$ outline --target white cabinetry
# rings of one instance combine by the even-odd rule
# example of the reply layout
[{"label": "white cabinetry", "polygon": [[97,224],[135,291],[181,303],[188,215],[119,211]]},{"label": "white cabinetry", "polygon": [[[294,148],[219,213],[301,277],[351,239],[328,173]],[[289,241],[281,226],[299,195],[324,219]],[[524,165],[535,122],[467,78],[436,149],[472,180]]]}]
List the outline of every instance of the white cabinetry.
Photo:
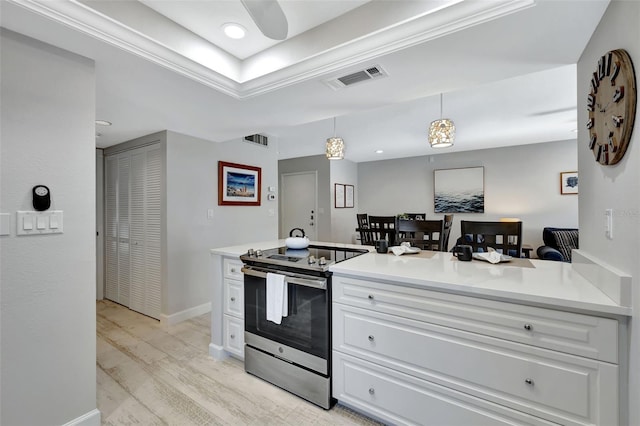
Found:
[{"label": "white cabinetry", "polygon": [[366,281],[333,275],[333,396],[342,402],[392,423],[465,425],[474,424],[525,424],[618,425],[618,324],[617,320],[406,287],[397,284]]},{"label": "white cabinetry", "polygon": [[155,144],[108,156],[105,160],[105,249],[106,264],[105,273],[105,297],[158,320],[161,313],[161,283],[162,193],[161,185],[163,169],[161,146]]},{"label": "white cabinetry", "polygon": [[241,260],[230,258],[223,258],[223,297],[224,301],[223,320],[223,345],[225,350],[231,354],[241,359],[244,359],[244,286]]}]

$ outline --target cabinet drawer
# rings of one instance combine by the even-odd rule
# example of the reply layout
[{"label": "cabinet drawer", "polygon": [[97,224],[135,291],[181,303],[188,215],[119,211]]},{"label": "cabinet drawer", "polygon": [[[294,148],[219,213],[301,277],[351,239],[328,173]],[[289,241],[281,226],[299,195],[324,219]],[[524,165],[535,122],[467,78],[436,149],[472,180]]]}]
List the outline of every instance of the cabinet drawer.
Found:
[{"label": "cabinet drawer", "polygon": [[333,281],[333,301],[367,309],[504,339],[618,364],[618,321],[611,319],[515,304],[414,288],[391,284],[366,281],[336,276]]},{"label": "cabinet drawer", "polygon": [[225,350],[234,355],[244,360],[244,321],[235,317],[223,315],[223,345]]},{"label": "cabinet drawer", "polygon": [[521,411],[565,424],[617,424],[618,367],[611,364],[470,333],[454,329],[351,307],[334,304],[334,320],[333,348],[424,379]]},{"label": "cabinet drawer", "polygon": [[224,261],[224,276],[227,278],[235,279],[239,280],[243,280],[243,275],[241,271],[243,263],[239,259],[235,259],[225,258]]},{"label": "cabinet drawer", "polygon": [[224,301],[224,313],[235,316],[239,318],[244,318],[244,285],[243,281],[224,279],[224,289],[223,293]]},{"label": "cabinet drawer", "polygon": [[556,425],[554,423],[514,410],[423,380],[334,351],[333,356],[333,397],[358,409],[376,416],[392,424],[465,426],[478,425]]}]

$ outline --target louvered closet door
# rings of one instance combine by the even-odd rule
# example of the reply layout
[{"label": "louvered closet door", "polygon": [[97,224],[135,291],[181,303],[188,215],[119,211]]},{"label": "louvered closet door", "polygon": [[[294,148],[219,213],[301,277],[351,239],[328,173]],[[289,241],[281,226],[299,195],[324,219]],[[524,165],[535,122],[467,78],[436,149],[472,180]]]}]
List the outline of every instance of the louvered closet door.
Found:
[{"label": "louvered closet door", "polygon": [[160,222],[161,218],[161,151],[156,145],[140,150],[133,151],[131,157],[130,214],[131,250],[131,281],[130,308],[154,318],[159,318],[160,314],[161,280],[160,244],[161,230]]},{"label": "louvered closet door", "polygon": [[117,198],[118,189],[117,185],[118,179],[118,160],[117,156],[105,157],[105,263],[105,298],[114,301],[118,301],[118,221]]},{"label": "louvered closet door", "polygon": [[161,310],[161,208],[162,194],[161,189],[162,167],[161,147],[156,144],[107,157],[105,170],[106,200],[105,207],[106,235],[105,242],[106,284],[105,297],[146,315],[159,319]]},{"label": "louvered closet door", "polygon": [[161,234],[161,217],[162,195],[161,185],[162,175],[162,152],[160,146],[152,146],[147,148],[145,181],[146,189],[146,270],[145,293],[145,313],[150,316],[159,319],[161,311]]}]

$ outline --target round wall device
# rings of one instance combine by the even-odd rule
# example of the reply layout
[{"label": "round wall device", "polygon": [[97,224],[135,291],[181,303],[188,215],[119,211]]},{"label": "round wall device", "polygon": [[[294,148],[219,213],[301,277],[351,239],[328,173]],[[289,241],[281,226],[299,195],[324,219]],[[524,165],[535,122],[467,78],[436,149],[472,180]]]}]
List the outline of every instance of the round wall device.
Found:
[{"label": "round wall device", "polygon": [[34,209],[38,211],[42,211],[47,210],[50,206],[51,202],[50,197],[50,191],[48,187],[44,185],[37,185],[33,187],[33,205]]}]

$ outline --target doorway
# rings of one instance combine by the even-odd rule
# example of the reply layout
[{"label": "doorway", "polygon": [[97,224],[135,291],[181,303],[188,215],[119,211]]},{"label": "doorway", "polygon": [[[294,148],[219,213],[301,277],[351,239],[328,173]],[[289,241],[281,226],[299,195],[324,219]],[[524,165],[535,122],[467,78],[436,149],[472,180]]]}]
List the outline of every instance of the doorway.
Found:
[{"label": "doorway", "polygon": [[317,209],[317,171],[308,171],[310,172],[286,173],[281,175],[281,182],[280,186],[281,190],[280,219],[280,230],[279,234],[280,238],[285,238],[289,236],[289,232],[295,228],[300,228],[304,230],[306,236],[313,241],[317,240],[317,224],[318,220]]}]

